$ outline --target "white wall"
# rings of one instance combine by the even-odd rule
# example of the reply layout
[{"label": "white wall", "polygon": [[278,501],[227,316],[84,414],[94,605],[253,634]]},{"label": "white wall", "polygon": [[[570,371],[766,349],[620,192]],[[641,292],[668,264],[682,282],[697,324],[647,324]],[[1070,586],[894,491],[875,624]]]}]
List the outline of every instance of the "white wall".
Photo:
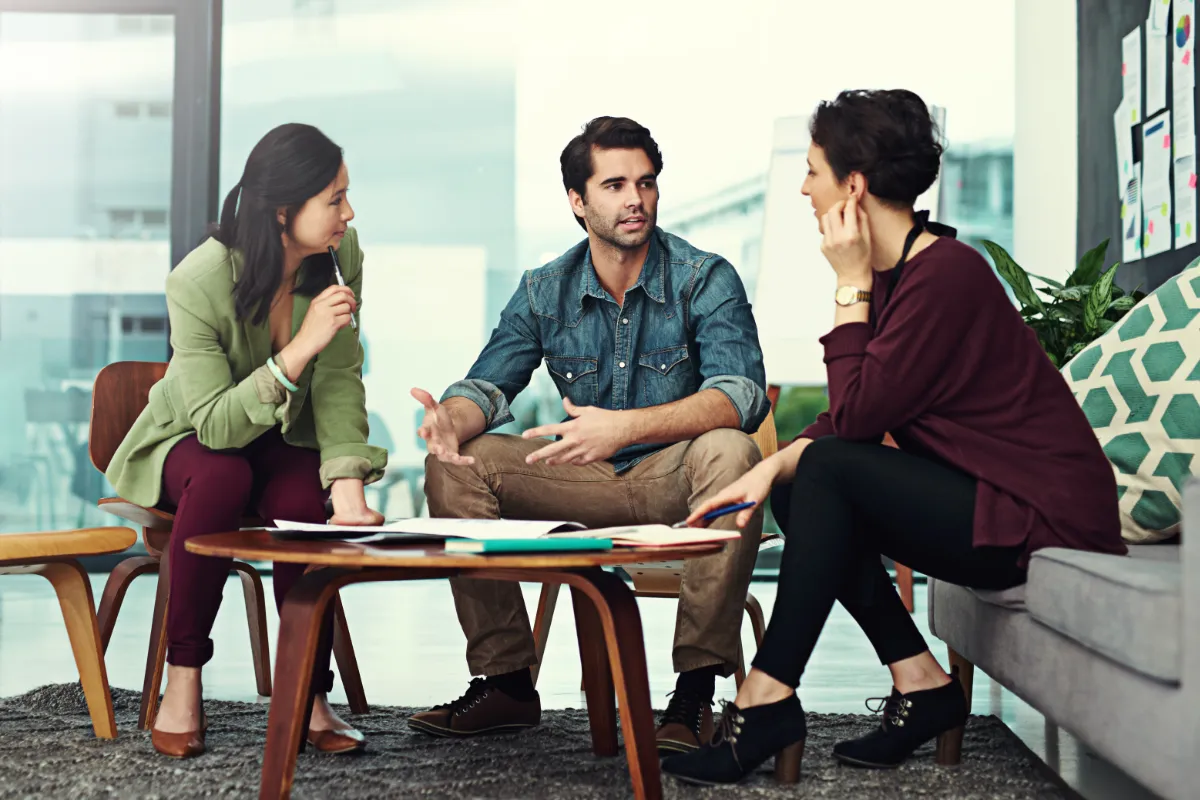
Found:
[{"label": "white wall", "polygon": [[1015,0],[1014,233],[1014,257],[1027,271],[1053,278],[1068,276],[1075,262],[1077,198],[1077,34],[1076,3],[1072,0]]}]

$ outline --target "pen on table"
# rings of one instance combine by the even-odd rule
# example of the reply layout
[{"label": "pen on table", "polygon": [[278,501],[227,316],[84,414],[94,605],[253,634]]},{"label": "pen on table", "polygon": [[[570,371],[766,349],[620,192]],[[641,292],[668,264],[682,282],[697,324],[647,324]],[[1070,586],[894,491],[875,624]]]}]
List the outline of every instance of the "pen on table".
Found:
[{"label": "pen on table", "polygon": [[[331,246],[327,248],[331,257],[334,274],[338,284],[341,286],[347,286],[341,272],[335,249]],[[352,313],[350,322],[353,329],[357,331],[357,323]]]}]

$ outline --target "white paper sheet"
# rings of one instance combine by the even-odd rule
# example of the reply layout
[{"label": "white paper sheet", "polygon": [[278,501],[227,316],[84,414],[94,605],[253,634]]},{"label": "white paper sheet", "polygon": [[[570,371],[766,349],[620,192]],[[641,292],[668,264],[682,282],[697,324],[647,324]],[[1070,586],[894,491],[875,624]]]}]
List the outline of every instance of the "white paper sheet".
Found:
[{"label": "white paper sheet", "polygon": [[1195,142],[1196,138],[1194,100],[1195,75],[1194,54],[1195,30],[1195,0],[1175,0],[1172,7],[1173,19],[1170,34],[1173,46],[1172,68],[1173,96],[1172,101],[1174,154],[1177,159],[1182,156],[1195,154]]},{"label": "white paper sheet", "polygon": [[1132,145],[1133,135],[1132,127],[1129,123],[1129,112],[1123,101],[1117,108],[1113,115],[1114,123],[1114,130],[1115,152],[1118,178],[1117,193],[1118,198],[1124,200],[1128,187],[1129,182],[1133,176],[1133,149]]},{"label": "white paper sheet", "polygon": [[1123,38],[1122,47],[1123,100],[1130,111],[1130,118],[1131,124],[1136,124],[1141,121],[1142,95],[1142,89],[1141,26],[1139,25]]},{"label": "white paper sheet", "polygon": [[1122,261],[1129,264],[1142,258],[1143,235],[1142,230],[1142,208],[1140,183],[1141,173],[1141,164],[1136,162],[1126,184],[1121,213],[1122,227]]},{"label": "white paper sheet", "polygon": [[1166,80],[1168,64],[1167,55],[1167,48],[1169,25],[1169,0],[1165,4],[1159,0],[1151,0],[1146,26],[1146,115],[1152,115],[1166,107]]},{"label": "white paper sheet", "polygon": [[1197,242],[1197,218],[1196,214],[1197,184],[1194,154],[1175,159],[1173,168],[1174,172],[1174,192],[1175,248],[1179,249]]},{"label": "white paper sheet", "polygon": [[1142,195],[1143,199],[1143,254],[1148,257],[1170,250],[1172,246],[1173,230],[1171,210],[1172,200],[1170,177],[1172,162],[1171,133],[1171,116],[1168,110],[1145,122],[1143,129]]}]

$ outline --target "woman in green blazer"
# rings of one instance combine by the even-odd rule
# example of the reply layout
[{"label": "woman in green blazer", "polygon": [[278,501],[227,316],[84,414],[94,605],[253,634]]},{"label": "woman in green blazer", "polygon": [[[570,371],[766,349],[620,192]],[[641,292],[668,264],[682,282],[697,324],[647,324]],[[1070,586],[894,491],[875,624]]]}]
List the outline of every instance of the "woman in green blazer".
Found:
[{"label": "woman in green blazer", "polygon": [[[149,403],[114,456],[106,475],[121,496],[140,505],[165,507],[176,514],[168,554],[172,594],[167,621],[167,687],[151,734],[155,749],[180,759],[203,753],[207,723],[202,711],[201,668],[212,656],[211,630],[230,569],[230,560],[194,555],[184,548],[192,536],[237,529],[244,514],[301,522],[326,522],[326,499],[332,497],[334,523],[376,525],[383,519],[366,505],[363,486],[382,477],[387,452],[370,445],[361,370],[363,351],[357,337],[363,260],[347,195],[348,175],[340,148],[311,125],[287,124],[270,131],[251,152],[241,179],[225,200],[216,231],[169,274],[166,289],[173,353],[165,377],[150,390]],[[313,680],[316,693],[308,741],[320,751],[343,752],[362,748],[363,736],[337,717],[325,699],[334,678],[329,670],[333,618],[327,617]],[[273,583],[278,605],[304,570],[303,565],[276,563]],[[347,286],[337,285],[330,248],[335,249]]]}]

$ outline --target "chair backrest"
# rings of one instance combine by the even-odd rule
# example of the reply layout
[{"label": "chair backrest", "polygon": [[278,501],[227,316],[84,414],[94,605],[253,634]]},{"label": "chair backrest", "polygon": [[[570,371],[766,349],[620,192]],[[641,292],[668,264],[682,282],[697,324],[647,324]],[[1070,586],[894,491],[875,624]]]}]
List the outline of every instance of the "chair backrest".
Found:
[{"label": "chair backrest", "polygon": [[773,409],[768,414],[761,426],[752,436],[764,459],[768,458],[778,452],[778,441]]},{"label": "chair backrest", "polygon": [[88,448],[90,460],[95,467],[102,472],[106,471],[111,459],[135,421],[147,404],[149,391],[166,374],[167,362],[115,362],[103,368],[97,376],[93,387]]}]

